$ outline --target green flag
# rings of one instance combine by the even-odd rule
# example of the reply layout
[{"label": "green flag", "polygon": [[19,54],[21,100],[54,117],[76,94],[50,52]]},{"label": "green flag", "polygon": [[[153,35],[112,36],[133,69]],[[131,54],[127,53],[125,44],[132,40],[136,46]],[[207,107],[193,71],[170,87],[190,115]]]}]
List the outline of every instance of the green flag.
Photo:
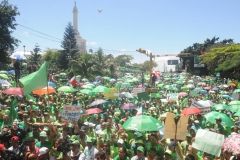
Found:
[{"label": "green flag", "polygon": [[14,81],[12,85],[12,87],[15,87],[13,88],[17,87],[16,81]]},{"label": "green flag", "polygon": [[11,123],[16,119],[18,115],[16,109],[15,111],[15,107],[18,105],[18,101],[16,97],[15,96],[13,100],[12,100],[10,109],[9,118],[10,123]]},{"label": "green flag", "polygon": [[29,102],[29,100],[34,100],[35,102],[35,98],[32,96],[31,95],[27,95],[26,98]]},{"label": "green flag", "polygon": [[19,80],[24,86],[23,88],[24,92],[24,95],[27,95],[31,93],[32,91],[46,87],[48,85],[47,80],[47,69],[46,62],[44,62],[39,70],[24,77]]},{"label": "green flag", "polygon": [[180,105],[181,109],[184,107],[184,108],[188,106],[189,99],[187,98],[185,98]]}]

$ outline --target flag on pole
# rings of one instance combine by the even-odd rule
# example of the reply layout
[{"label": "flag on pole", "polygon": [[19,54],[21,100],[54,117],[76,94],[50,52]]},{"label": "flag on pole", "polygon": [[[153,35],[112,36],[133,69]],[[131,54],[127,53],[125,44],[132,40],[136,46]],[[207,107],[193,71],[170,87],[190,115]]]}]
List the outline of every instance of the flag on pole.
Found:
[{"label": "flag on pole", "polygon": [[77,82],[76,77],[74,75],[70,80],[69,82],[70,86],[75,86]]},{"label": "flag on pole", "polygon": [[11,123],[18,117],[17,110],[16,112],[15,107],[18,105],[18,101],[16,97],[15,96],[11,103],[9,117],[10,124]]},{"label": "flag on pole", "polygon": [[48,86],[47,70],[47,66],[45,61],[44,63],[39,70],[30,74],[29,75],[24,77],[19,80],[24,86],[23,88],[24,92],[24,95],[27,95],[31,93],[32,91],[43,88]]}]

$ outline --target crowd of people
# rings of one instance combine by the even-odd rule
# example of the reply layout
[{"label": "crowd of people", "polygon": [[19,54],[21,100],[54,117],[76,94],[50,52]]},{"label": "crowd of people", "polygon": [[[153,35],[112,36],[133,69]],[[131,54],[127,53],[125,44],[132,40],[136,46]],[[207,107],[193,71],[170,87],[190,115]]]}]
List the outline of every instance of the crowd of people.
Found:
[{"label": "crowd of people", "polygon": [[[240,152],[238,153],[222,149],[221,155],[217,156],[194,148],[192,144],[199,129],[208,130],[225,136],[226,138],[232,135],[240,133],[239,116],[234,116],[236,112],[225,109],[218,110],[233,120],[233,126],[225,126],[221,124],[222,120],[219,116],[214,123],[207,121],[203,114],[194,114],[189,116],[186,132],[186,140],[164,138],[164,131],[161,130],[140,132],[136,130],[130,130],[123,127],[123,124],[131,117],[138,116],[139,108],[142,108],[142,114],[151,116],[164,125],[166,117],[163,115],[169,112],[177,115],[181,115],[182,109],[190,107],[193,101],[204,100],[209,100],[216,104],[224,104],[228,105],[232,101],[231,96],[236,87],[228,84],[236,82],[225,81],[220,79],[204,84],[211,88],[222,85],[224,82],[227,87],[219,88],[219,91],[210,93],[210,89],[204,94],[199,93],[195,96],[190,96],[191,87],[186,90],[187,96],[179,96],[177,101],[172,101],[162,102],[161,98],[156,98],[152,97],[148,100],[140,101],[136,97],[132,98],[128,98],[124,96],[120,96],[113,99],[107,99],[101,92],[94,95],[81,94],[79,91],[68,94],[57,92],[47,95],[30,95],[26,96],[20,95],[1,95],[0,130],[1,128],[0,141],[0,159],[51,160],[106,160],[131,160],[180,160],[184,159],[189,160],[236,159],[240,159]],[[154,83],[157,93],[161,93],[161,97],[165,98],[167,93],[172,92],[163,88],[166,85],[172,85],[183,76],[184,80],[179,86],[179,91],[172,91],[175,93],[179,93],[184,85],[188,84],[188,80],[193,80],[196,76],[185,74],[172,74],[167,78],[163,75],[159,77],[154,77]],[[63,121],[61,115],[62,108],[66,105],[74,105],[82,107],[83,112],[78,120],[73,122]],[[136,109],[123,110],[119,107],[127,103],[132,103],[139,107]],[[101,109],[102,113],[92,114],[86,114],[85,111],[93,107]],[[108,102],[89,107],[89,104],[98,99],[104,99]],[[135,76],[139,78],[139,84],[144,85],[145,81],[143,73]],[[59,88],[63,83],[55,77],[54,81]],[[18,114],[15,120],[13,114],[12,105],[14,105],[14,109]],[[221,92],[227,92],[230,96],[226,98],[222,96]],[[157,88],[159,82],[164,84],[162,88]],[[6,87],[1,87],[1,91],[5,91]],[[75,85],[76,90],[82,87]],[[127,92],[132,93],[129,87]],[[201,77],[197,78],[201,83]],[[199,84],[195,84],[194,89]],[[100,78],[95,81],[101,81]],[[106,86],[110,85],[105,82]],[[188,100],[186,104],[186,97]],[[13,102],[17,100],[16,104]]]}]

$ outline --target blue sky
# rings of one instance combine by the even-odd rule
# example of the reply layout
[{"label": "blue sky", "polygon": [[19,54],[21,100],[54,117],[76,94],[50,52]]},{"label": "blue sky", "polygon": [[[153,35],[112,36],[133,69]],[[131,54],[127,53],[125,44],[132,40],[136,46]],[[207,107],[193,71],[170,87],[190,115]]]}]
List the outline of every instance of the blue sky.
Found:
[{"label": "blue sky", "polygon": [[[149,59],[147,56],[134,51],[139,48],[150,50],[156,55],[167,54],[176,54],[196,42],[203,43],[206,38],[211,38],[214,36],[220,37],[220,40],[227,38],[233,38],[235,43],[240,43],[240,23],[239,18],[240,12],[239,8],[240,4],[240,0],[147,0],[76,0],[78,11],[78,29],[82,37],[87,40],[87,50],[92,49],[95,51],[100,47],[104,50],[104,53],[116,56],[122,54],[130,54],[135,58],[134,62],[142,62]],[[73,21],[73,16],[72,12],[74,5],[74,0],[9,0],[9,3],[17,6],[20,14],[16,19],[17,23],[24,26],[18,26],[16,31],[13,34],[14,37],[18,38],[21,42],[16,50],[23,50],[23,44],[26,50],[32,50],[37,42],[43,51],[48,48],[53,49],[61,49],[61,42],[63,38],[63,34],[68,23]],[[32,29],[56,38],[51,38],[30,30]],[[97,9],[103,9],[102,13],[98,13]]]}]

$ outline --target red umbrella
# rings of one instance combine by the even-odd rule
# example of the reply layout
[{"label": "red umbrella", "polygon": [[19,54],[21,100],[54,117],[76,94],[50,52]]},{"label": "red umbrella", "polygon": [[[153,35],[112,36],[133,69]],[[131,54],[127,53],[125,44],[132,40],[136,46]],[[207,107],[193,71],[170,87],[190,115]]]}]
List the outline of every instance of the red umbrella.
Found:
[{"label": "red umbrella", "polygon": [[23,89],[21,88],[9,88],[7,89],[2,92],[3,94],[14,95],[24,95]]},{"label": "red umbrella", "polygon": [[184,110],[180,113],[182,114],[189,115],[199,113],[201,112],[201,110],[195,107],[192,107],[188,108],[182,109]]},{"label": "red umbrella", "polygon": [[90,108],[92,109],[88,109],[86,110],[86,114],[89,114],[87,115],[92,114],[97,114],[103,112],[103,111],[98,108]]}]

